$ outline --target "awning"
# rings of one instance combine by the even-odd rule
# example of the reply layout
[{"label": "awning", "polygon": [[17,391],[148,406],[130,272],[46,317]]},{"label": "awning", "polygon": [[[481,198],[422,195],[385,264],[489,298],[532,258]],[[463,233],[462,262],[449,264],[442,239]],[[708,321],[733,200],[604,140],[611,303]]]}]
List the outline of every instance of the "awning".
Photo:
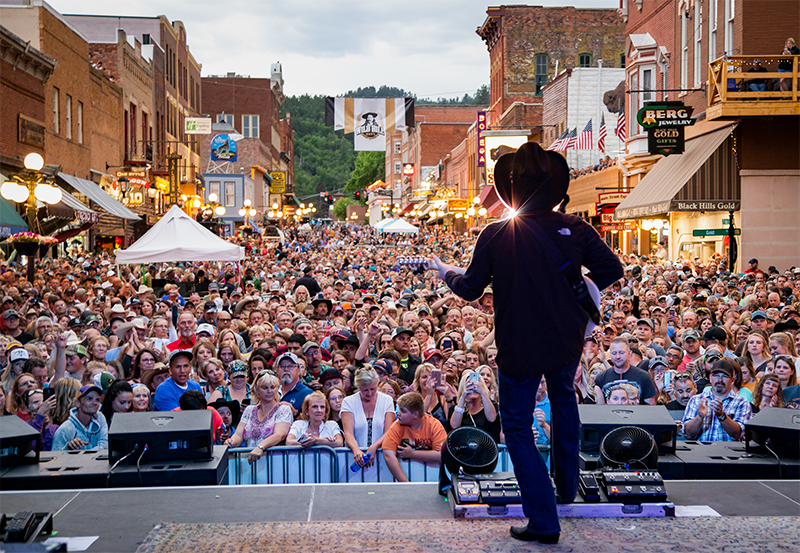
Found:
[{"label": "awning", "polygon": [[89,229],[94,223],[79,223],[78,226],[71,225],[63,228],[55,232],[52,236],[60,241],[58,242],[63,242],[72,237],[76,236],[82,232]]},{"label": "awning", "polygon": [[485,185],[481,191],[479,196],[480,204],[488,209],[496,203],[499,202],[499,197],[494,186],[492,185]]},{"label": "awning", "polygon": [[85,205],[67,191],[62,188],[62,198],[60,203],[53,206],[48,206],[48,212],[52,212],[52,208],[58,207],[62,205],[74,211],[74,217],[83,222],[94,223],[99,220],[99,214]]},{"label": "awning", "polygon": [[428,202],[418,208],[418,215],[421,216],[426,215],[435,207],[433,203],[429,202]]},{"label": "awning", "polygon": [[24,219],[19,214],[11,203],[0,196],[0,237],[7,237],[20,232],[28,232],[28,226]]},{"label": "awning", "polygon": [[400,211],[399,215],[404,215],[410,212],[418,205],[419,201],[415,200],[410,202]]},{"label": "awning", "polygon": [[120,203],[94,183],[90,181],[62,173],[58,173],[58,177],[68,185],[81,194],[99,206],[109,214],[124,219],[136,221],[141,219],[139,216]]},{"label": "awning", "polygon": [[[678,204],[688,202],[676,200],[676,197],[695,174],[729,136],[738,123],[732,124],[686,141],[685,153],[673,155],[660,159],[616,209],[613,218],[617,220],[639,218],[663,214],[676,210],[684,210]],[[739,201],[739,198],[694,198],[698,204],[697,211],[713,211],[729,209],[715,209],[710,205],[704,208],[704,200],[708,200],[709,204],[729,200]]]}]

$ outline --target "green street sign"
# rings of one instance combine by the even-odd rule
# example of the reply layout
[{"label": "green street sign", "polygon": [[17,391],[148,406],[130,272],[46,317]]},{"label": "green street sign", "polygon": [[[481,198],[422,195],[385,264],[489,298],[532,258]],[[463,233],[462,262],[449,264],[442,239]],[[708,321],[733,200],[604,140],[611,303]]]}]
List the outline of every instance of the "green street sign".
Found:
[{"label": "green street sign", "polygon": [[722,225],[730,225],[730,219],[727,218],[723,218],[722,221]]},{"label": "green street sign", "polygon": [[[729,229],[726,228],[722,229],[699,229],[693,230],[693,237],[721,236],[727,236],[729,232]],[[737,227],[734,231],[735,235],[737,236],[741,235],[741,229]]]}]

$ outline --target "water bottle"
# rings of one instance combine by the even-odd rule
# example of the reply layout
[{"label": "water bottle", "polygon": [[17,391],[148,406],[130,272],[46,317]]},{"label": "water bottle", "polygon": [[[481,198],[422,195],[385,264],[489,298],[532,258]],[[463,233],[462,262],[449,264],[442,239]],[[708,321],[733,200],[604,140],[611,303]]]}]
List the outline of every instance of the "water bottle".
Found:
[{"label": "water bottle", "polygon": [[[364,467],[359,466],[355,461],[351,466],[350,466],[350,470],[353,472],[357,472]],[[368,453],[363,456],[363,460],[365,465],[368,463],[371,458],[372,454]]]}]

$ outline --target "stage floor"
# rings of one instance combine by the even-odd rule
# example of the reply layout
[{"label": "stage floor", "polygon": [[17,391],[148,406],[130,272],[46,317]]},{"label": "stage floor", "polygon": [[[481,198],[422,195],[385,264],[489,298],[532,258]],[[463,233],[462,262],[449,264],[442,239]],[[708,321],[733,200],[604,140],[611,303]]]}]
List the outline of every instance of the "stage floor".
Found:
[{"label": "stage floor", "polygon": [[[0,507],[5,514],[25,510],[55,512],[54,527],[60,537],[99,535],[101,537],[87,550],[99,552],[133,552],[159,522],[219,523],[287,521],[432,520],[453,518],[446,500],[437,494],[435,483],[416,484],[329,484],[199,487],[23,492],[0,492]],[[668,498],[676,507],[706,505],[723,516],[800,516],[800,480],[764,481],[694,481],[667,481]]]}]

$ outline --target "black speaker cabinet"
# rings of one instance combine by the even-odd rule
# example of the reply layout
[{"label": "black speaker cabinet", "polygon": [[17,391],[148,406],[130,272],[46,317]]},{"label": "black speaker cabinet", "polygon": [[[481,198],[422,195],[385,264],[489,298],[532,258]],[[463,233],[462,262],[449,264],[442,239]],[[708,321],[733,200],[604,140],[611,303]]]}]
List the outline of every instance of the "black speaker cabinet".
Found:
[{"label": "black speaker cabinet", "polygon": [[8,416],[0,416],[0,467],[5,468],[22,464],[39,462],[39,451],[42,445],[42,435],[19,417],[10,415]]},{"label": "black speaker cabinet", "polygon": [[772,455],[767,453],[761,454],[755,454],[747,452],[744,444],[740,442],[701,442],[687,441],[682,443],[675,455],[684,462],[684,479],[689,480],[768,480],[781,478],[780,462]]},{"label": "black speaker cabinet", "polygon": [[192,411],[177,411],[134,413],[119,413],[114,415],[109,432],[109,462],[115,462],[135,449],[138,451],[127,459],[134,463],[146,445],[148,449],[142,458],[143,461],[168,461],[190,459],[211,459],[213,447],[212,414],[210,410],[194,410]]},{"label": "black speaker cabinet", "polygon": [[796,458],[800,457],[800,411],[794,409],[780,408],[764,408],[745,424],[745,436],[749,452],[752,448],[751,441],[761,446],[767,446],[779,456],[784,457]]},{"label": "black speaker cabinet", "polygon": [[600,443],[605,435],[612,430],[621,426],[634,426],[642,428],[651,434],[655,439],[659,453],[674,453],[676,445],[677,433],[677,427],[676,423],[664,405],[653,406],[647,405],[578,405],[581,424],[581,451],[588,452],[598,452]]}]

